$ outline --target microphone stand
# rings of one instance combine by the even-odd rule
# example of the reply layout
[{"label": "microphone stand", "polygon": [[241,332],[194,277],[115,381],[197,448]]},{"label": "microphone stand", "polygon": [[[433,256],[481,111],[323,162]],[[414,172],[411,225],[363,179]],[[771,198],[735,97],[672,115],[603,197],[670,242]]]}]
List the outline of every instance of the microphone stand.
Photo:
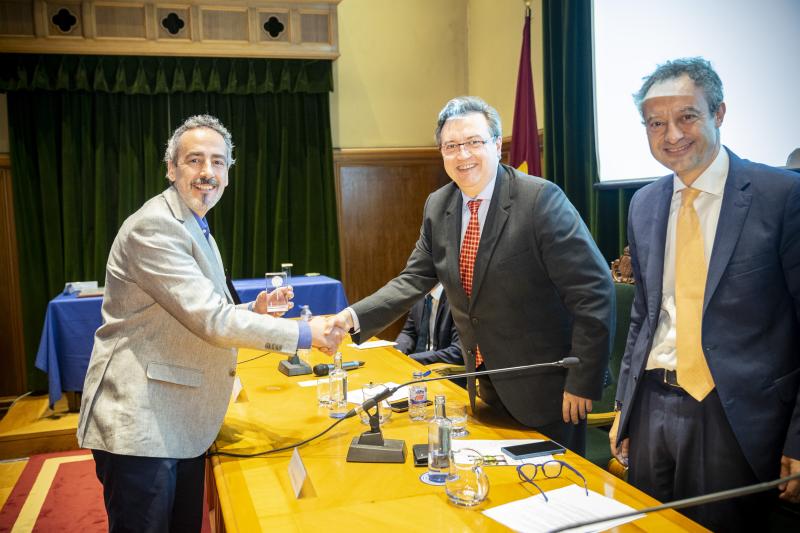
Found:
[{"label": "microphone stand", "polygon": [[[353,438],[347,454],[347,462],[386,463],[404,463],[406,456],[406,446],[404,440],[390,439],[384,439],[380,427],[380,401],[361,409],[368,414],[370,429],[358,436]],[[349,418],[350,411],[344,418]],[[355,410],[350,410],[355,413]]]},{"label": "microphone stand", "polygon": [[[387,399],[400,389],[412,384],[458,378],[550,367],[559,367],[570,368],[580,364],[580,359],[576,357],[566,357],[561,360],[553,362],[532,364],[489,370],[466,372],[459,374],[412,380],[396,386],[385,389],[371,398],[364,401],[362,405],[349,410],[342,419],[353,417],[362,410],[369,416],[370,430],[354,437],[348,450],[347,461],[351,462],[404,463],[406,451],[405,441],[399,440],[383,439],[379,421],[379,406],[380,402]],[[374,408],[374,412],[369,411]]]},{"label": "microphone stand", "polygon": [[678,509],[700,505],[748,495],[764,491],[800,477],[800,472],[775,480],[717,492],[670,502],[642,509],[571,524],[551,531],[550,533],[560,532],[618,519],[671,509]]}]

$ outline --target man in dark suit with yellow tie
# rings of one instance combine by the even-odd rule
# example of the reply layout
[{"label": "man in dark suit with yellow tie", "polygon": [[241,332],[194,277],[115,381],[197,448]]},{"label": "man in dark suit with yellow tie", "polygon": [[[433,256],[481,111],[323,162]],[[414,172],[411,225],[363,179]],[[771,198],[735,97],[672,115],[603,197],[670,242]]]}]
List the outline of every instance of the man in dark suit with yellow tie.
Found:
[{"label": "man in dark suit with yellow tie", "polygon": [[[612,452],[629,464],[629,482],[664,502],[765,481],[800,471],[800,260],[800,175],[744,160],[720,144],[720,130],[726,111],[720,78],[704,58],[669,61],[647,77],[636,97],[653,156],[673,172],[637,192],[630,204],[628,234],[636,287],[628,339],[617,388],[618,414],[610,435]],[[748,530],[766,519],[761,499],[746,498],[686,509],[682,512],[715,531]],[[800,501],[800,480],[781,486],[781,499]]]},{"label": "man in dark suit with yellow tie", "polygon": [[[580,358],[582,364],[569,370],[557,368],[498,374],[480,379],[477,393],[488,403],[505,410],[519,422],[536,429],[581,454],[585,447],[585,414],[591,410],[592,399],[600,399],[610,348],[610,332],[613,324],[614,294],[609,269],[575,208],[556,185],[540,178],[529,176],[500,163],[502,133],[498,113],[478,97],[461,97],[450,100],[439,114],[435,136],[446,170],[453,182],[432,193],[426,201],[420,236],[404,270],[384,287],[338,315],[339,324],[356,332],[356,337],[369,338],[402,315],[439,281],[443,284],[462,343],[466,370],[507,368],[526,364],[554,362],[572,354]],[[467,381],[471,399],[476,395],[474,378]]]}]

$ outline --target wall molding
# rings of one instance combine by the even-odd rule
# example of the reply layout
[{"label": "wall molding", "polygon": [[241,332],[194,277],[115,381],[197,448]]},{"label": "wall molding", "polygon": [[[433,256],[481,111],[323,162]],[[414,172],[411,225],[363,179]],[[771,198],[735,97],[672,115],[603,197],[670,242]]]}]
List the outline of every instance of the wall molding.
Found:
[{"label": "wall molding", "polygon": [[273,1],[239,0],[6,0],[0,3],[0,47],[6,53],[46,53],[102,55],[135,55],[333,59],[338,58],[338,38],[337,5],[342,0],[293,0]]}]

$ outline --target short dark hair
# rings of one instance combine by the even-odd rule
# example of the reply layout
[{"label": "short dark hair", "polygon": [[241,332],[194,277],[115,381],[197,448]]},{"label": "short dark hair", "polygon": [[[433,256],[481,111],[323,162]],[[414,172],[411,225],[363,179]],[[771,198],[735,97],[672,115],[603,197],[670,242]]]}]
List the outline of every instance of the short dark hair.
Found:
[{"label": "short dark hair", "polygon": [[219,120],[215,117],[207,114],[195,115],[187,118],[185,122],[174,131],[167,144],[164,157],[166,163],[172,162],[173,164],[177,164],[178,148],[181,137],[186,131],[197,128],[207,128],[215,131],[222,136],[227,148],[227,159],[228,167],[232,166],[235,162],[232,156],[232,151],[234,147],[231,134]]},{"label": "short dark hair", "polygon": [[478,97],[470,96],[460,96],[450,100],[439,113],[435,134],[435,139],[437,147],[441,145],[441,133],[446,121],[452,118],[461,117],[474,113],[478,113],[483,114],[487,121],[492,137],[497,138],[502,137],[502,131],[501,120],[497,111],[482,99]]},{"label": "short dark hair", "polygon": [[714,115],[723,101],[723,88],[721,80],[709,61],[701,57],[691,57],[672,60],[658,66],[652,74],[643,78],[644,82],[638,92],[633,95],[634,101],[641,115],[642,111],[642,104],[648,92],[654,84],[686,75],[694,82],[696,86],[702,89],[709,106],[709,112]]}]

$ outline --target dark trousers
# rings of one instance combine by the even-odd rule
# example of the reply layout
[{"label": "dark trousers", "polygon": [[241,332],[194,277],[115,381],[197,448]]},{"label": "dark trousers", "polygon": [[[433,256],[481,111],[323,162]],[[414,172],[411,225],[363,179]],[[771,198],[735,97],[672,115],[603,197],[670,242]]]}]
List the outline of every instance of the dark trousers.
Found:
[{"label": "dark trousers", "polygon": [[[567,423],[560,420],[544,425],[532,428],[546,436],[550,439],[557,442],[577,454],[585,457],[586,445],[586,420],[584,419],[577,424]],[[494,409],[502,410],[507,415],[512,418],[514,417],[506,410],[489,379],[485,377],[478,377],[478,396],[486,403]]]},{"label": "dark trousers", "polygon": [[127,532],[201,532],[205,473],[204,455],[190,459],[176,459],[127,456],[92,449],[96,465],[97,476],[103,486],[104,499],[109,521],[110,533]]},{"label": "dark trousers", "polygon": [[[660,383],[652,373],[645,372],[629,424],[629,463],[628,482],[662,502],[681,499],[756,483],[757,478],[745,458],[728,422],[715,389],[702,402],[698,402],[681,389]],[[727,501],[682,509],[678,511],[716,532],[762,530],[757,521],[764,521],[767,497],[762,494]]]}]

